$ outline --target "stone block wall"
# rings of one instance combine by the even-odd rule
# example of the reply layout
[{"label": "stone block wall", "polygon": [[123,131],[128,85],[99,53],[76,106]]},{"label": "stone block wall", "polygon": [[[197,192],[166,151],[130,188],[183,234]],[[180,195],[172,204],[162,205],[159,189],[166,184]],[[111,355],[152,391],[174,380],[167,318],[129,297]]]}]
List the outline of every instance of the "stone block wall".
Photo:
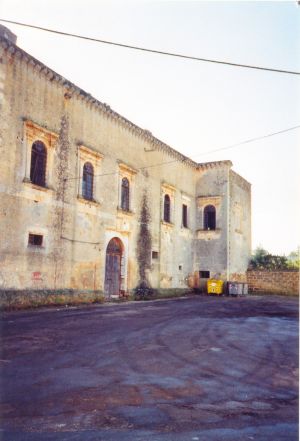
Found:
[{"label": "stone block wall", "polygon": [[293,271],[258,271],[252,270],[247,272],[247,280],[249,287],[249,291],[256,292],[260,292],[274,294],[299,295],[299,271],[291,270]]}]

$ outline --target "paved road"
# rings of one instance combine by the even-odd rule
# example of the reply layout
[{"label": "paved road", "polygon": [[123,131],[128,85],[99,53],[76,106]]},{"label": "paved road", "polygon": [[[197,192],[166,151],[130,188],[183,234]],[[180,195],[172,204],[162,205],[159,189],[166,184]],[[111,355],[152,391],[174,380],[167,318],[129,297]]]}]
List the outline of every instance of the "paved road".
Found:
[{"label": "paved road", "polygon": [[183,299],[114,305],[91,306],[83,308],[66,308],[4,313],[2,317],[2,332],[3,348],[1,356],[2,378],[2,425],[0,439],[14,441],[124,441],[236,441],[247,440],[266,441],[297,440],[298,350],[298,299],[271,296],[240,298],[216,298],[199,296]]}]

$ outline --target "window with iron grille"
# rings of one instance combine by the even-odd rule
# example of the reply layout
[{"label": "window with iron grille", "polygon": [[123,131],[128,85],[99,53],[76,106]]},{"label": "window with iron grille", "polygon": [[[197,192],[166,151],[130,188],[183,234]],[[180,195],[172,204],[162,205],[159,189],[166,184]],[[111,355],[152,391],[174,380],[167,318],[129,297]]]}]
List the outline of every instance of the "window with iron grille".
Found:
[{"label": "window with iron grille", "polygon": [[43,235],[37,234],[36,234],[29,233],[28,240],[28,245],[35,246],[42,246],[43,240]]},{"label": "window with iron grille", "polygon": [[45,187],[46,183],[45,175],[46,175],[47,151],[43,142],[37,141],[32,144],[31,155],[30,178],[31,182],[36,185],[43,187]]},{"label": "window with iron grille", "polygon": [[171,204],[170,197],[167,193],[164,197],[164,215],[163,220],[166,222],[170,223],[170,212]]},{"label": "window with iron grille", "polygon": [[182,225],[184,228],[188,228],[188,220],[187,216],[188,212],[188,208],[187,205],[183,204],[182,207]]},{"label": "window with iron grille", "polygon": [[204,212],[204,229],[207,230],[215,230],[216,228],[216,210],[214,206],[213,205],[209,205],[205,207]]},{"label": "window with iron grille", "polygon": [[121,189],[121,206],[122,210],[127,211],[129,211],[130,207],[129,198],[129,182],[127,178],[125,176],[122,180]]},{"label": "window with iron grille", "polygon": [[85,163],[83,168],[82,187],[82,194],[83,198],[89,200],[93,200],[93,189],[94,171],[93,167],[91,163],[87,162],[88,163]]},{"label": "window with iron grille", "polygon": [[199,274],[200,278],[206,278],[204,279],[208,278],[206,279],[210,278],[210,271],[199,271]]}]

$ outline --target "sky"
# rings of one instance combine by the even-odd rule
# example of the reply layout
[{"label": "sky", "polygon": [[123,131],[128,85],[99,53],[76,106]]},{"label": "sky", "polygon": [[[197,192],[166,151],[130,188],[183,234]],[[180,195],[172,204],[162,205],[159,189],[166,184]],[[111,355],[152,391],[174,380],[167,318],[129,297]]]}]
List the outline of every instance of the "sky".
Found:
[{"label": "sky", "polygon": [[[199,162],[215,161],[230,159],[233,163],[233,169],[252,184],[252,249],[261,246],[273,254],[288,254],[300,244],[300,128],[254,142],[213,153],[208,152],[289,128],[300,125],[300,76],[234,67],[170,57],[100,44],[3,23],[18,36],[17,44],[36,58],[142,128],[149,130],[155,136],[177,150]],[[126,44],[199,57],[295,71],[300,72],[300,8],[296,1],[185,1],[111,0],[0,0],[0,18]]]}]

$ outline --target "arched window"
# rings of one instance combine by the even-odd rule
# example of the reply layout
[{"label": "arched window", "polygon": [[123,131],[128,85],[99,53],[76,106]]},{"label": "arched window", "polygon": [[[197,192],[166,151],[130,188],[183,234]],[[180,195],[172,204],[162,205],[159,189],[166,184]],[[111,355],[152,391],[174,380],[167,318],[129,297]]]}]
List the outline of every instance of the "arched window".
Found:
[{"label": "arched window", "polygon": [[170,197],[167,193],[164,197],[164,218],[163,216],[164,221],[170,223],[170,208],[171,204]]},{"label": "arched window", "polygon": [[47,151],[43,142],[39,141],[33,142],[31,153],[30,179],[32,183],[40,186],[45,187],[46,183],[45,175],[46,174]]},{"label": "arched window", "polygon": [[93,188],[94,170],[92,164],[88,162],[87,161],[84,165],[83,169],[82,186],[82,195],[84,199],[91,200],[93,199]]},{"label": "arched window", "polygon": [[125,176],[122,180],[121,191],[121,208],[126,211],[129,211],[130,204],[129,203],[129,182],[127,178]]},{"label": "arched window", "polygon": [[205,207],[204,212],[204,229],[207,230],[215,230],[216,228],[216,210],[214,206],[213,205],[209,205]]}]

